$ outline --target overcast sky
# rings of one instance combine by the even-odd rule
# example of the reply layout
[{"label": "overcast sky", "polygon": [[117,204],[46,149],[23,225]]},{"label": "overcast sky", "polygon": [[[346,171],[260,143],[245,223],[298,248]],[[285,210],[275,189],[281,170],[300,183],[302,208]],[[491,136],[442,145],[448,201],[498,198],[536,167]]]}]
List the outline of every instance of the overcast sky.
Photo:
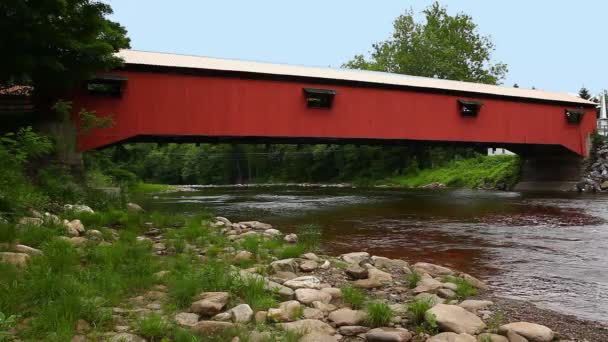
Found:
[{"label": "overcast sky", "polygon": [[[355,0],[308,0],[304,1],[278,0],[171,0],[108,0],[115,12],[112,18],[128,28],[134,49],[313,66],[339,67],[355,55],[369,52],[372,44],[390,37],[393,19],[411,7],[418,12],[430,4],[431,0],[400,1],[386,0],[365,1]],[[595,93],[608,86],[607,62],[608,0],[519,0],[497,1],[471,0],[443,0],[450,13],[464,12],[471,15],[482,33],[491,36],[496,46],[494,60],[508,64],[509,72],[504,84],[511,86],[516,83],[523,87],[576,93],[583,84]]]}]

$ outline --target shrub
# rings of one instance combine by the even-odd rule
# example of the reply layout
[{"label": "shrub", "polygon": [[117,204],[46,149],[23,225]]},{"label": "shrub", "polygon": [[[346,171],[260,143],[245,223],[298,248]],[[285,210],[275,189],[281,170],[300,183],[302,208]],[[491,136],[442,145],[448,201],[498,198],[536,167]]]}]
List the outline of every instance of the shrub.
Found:
[{"label": "shrub", "polygon": [[394,315],[394,312],[386,302],[373,302],[368,304],[366,308],[367,316],[367,323],[372,327],[378,327],[387,326],[391,321]]},{"label": "shrub", "polygon": [[342,296],[343,301],[351,305],[352,309],[358,309],[362,308],[364,304],[367,300],[367,294],[362,290],[349,285],[341,288]]},{"label": "shrub", "polygon": [[416,270],[412,270],[412,272],[407,275],[406,276],[406,281],[408,285],[409,288],[412,289],[416,287],[418,282],[422,279],[422,275],[417,271]]}]

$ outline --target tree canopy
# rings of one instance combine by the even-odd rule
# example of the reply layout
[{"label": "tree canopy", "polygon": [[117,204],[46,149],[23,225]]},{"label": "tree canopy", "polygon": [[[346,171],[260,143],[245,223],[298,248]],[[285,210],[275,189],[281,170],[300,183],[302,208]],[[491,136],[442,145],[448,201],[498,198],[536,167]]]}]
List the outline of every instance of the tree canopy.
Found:
[{"label": "tree canopy", "polygon": [[507,72],[507,64],[499,63],[492,63],[492,54],[494,50],[494,45],[489,36],[484,36],[479,33],[477,25],[473,22],[472,17],[463,13],[449,15],[446,8],[436,2],[423,11],[424,20],[418,23],[412,10],[400,16],[394,21],[394,31],[391,38],[373,45],[370,58],[360,55],[355,56],[352,60],[344,64],[346,68],[370,70],[437,78],[493,84],[498,84],[503,80]]},{"label": "tree canopy", "polygon": [[0,89],[16,85],[23,86],[32,86],[36,94],[48,97],[59,96],[81,81],[91,76],[96,71],[112,69],[120,65],[121,60],[113,54],[121,49],[129,47],[129,41],[124,27],[106,18],[113,11],[108,4],[92,0],[1,0],[0,5],[0,32],[4,32],[0,37],[0,80]]}]

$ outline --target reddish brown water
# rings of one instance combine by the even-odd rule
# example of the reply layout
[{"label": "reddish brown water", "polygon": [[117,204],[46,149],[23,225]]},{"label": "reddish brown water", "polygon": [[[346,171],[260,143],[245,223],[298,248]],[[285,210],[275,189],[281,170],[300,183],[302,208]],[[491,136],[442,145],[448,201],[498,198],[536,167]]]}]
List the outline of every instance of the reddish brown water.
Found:
[{"label": "reddish brown water", "polygon": [[488,280],[500,295],[531,301],[540,306],[583,318],[608,322],[608,223],[608,196],[571,194],[543,195],[497,192],[455,191],[431,192],[379,189],[265,187],[261,188],[205,188],[197,192],[167,194],[150,200],[147,206],[161,210],[195,213],[205,207],[233,220],[258,220],[271,223],[283,231],[293,231],[298,224],[317,223],[323,228],[323,251],[333,255],[354,251],[367,251],[375,255],[406,259],[411,262],[423,261],[446,265]]}]

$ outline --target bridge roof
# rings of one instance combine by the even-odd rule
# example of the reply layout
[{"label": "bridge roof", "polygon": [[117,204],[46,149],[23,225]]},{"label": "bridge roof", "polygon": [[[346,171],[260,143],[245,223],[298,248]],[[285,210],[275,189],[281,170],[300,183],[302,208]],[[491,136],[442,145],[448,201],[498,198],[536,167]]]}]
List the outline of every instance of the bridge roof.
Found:
[{"label": "bridge roof", "polygon": [[595,106],[595,103],[591,102],[570,94],[484,84],[413,76],[389,73],[344,69],[321,68],[247,61],[165,53],[130,50],[122,50],[117,54],[124,59],[127,66],[134,65],[182,69],[193,69],[224,72],[240,73],[303,78],[319,79],[323,80],[372,84],[370,85],[401,87],[425,90],[460,93],[483,96],[501,97],[539,101],[545,101],[565,103],[582,106]]}]

